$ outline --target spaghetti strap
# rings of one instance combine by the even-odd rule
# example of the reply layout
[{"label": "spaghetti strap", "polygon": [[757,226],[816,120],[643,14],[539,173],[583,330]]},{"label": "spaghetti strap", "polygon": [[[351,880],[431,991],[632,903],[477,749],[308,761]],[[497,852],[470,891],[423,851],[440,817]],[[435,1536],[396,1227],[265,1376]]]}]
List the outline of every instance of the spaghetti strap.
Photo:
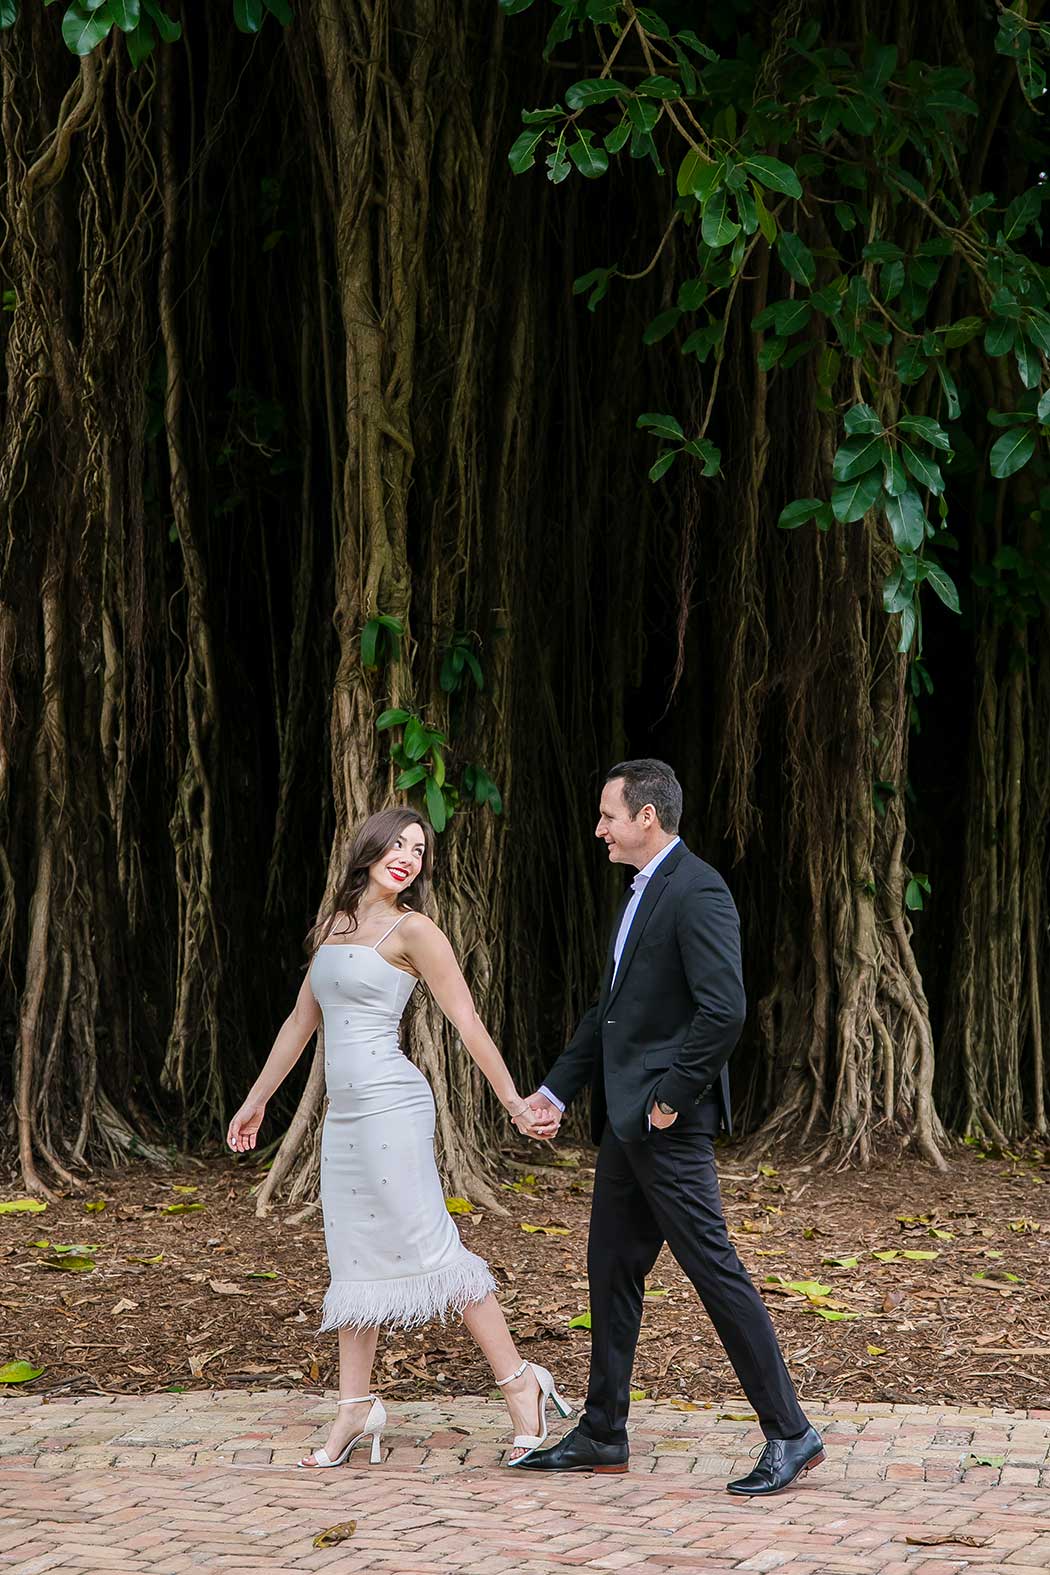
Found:
[{"label": "spaghetti strap", "polygon": [[409,916],[409,910],[402,914],[395,922],[374,945],[372,949],[378,952],[379,948],[400,924],[405,918]]}]

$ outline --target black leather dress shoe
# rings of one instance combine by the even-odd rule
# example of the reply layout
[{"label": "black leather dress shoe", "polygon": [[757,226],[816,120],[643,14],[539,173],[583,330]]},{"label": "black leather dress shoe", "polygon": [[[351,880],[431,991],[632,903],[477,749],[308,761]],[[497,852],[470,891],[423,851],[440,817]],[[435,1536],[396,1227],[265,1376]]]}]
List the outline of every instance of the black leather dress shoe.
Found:
[{"label": "black leather dress shoe", "polygon": [[812,1426],[800,1437],[792,1439],[768,1439],[752,1473],[727,1485],[727,1492],[744,1496],[771,1496],[785,1490],[826,1458],[821,1437]]},{"label": "black leather dress shoe", "polygon": [[627,1445],[606,1443],[592,1439],[575,1427],[552,1448],[536,1450],[513,1463],[513,1468],[521,1470],[574,1471],[587,1471],[598,1474],[622,1474],[628,1471],[629,1450]]}]

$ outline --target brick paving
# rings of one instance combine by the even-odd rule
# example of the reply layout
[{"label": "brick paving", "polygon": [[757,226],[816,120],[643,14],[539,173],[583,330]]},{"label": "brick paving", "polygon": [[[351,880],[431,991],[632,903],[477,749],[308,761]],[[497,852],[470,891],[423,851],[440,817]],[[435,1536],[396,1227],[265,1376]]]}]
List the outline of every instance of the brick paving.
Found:
[{"label": "brick paving", "polygon": [[[498,1402],[474,1398],[394,1406],[382,1465],[359,1464],[325,1473],[296,1472],[289,1464],[322,1438],[332,1401],[296,1392],[271,1390],[72,1398],[10,1396],[0,1399],[0,1574],[149,1575],[259,1571],[263,1575],[318,1570],[335,1575],[564,1575],[566,1569],[719,1575],[777,1570],[802,1575],[1046,1575],[1050,1568],[1050,1413],[808,1402],[828,1444],[828,1461],[803,1486],[764,1504],[730,1499],[725,1480],[746,1470],[759,1435],[739,1398],[695,1411],[638,1401],[632,1409],[632,1469],[629,1476],[538,1478],[499,1469],[506,1420]],[[355,1536],[335,1548],[315,1550],[311,1540],[320,1529],[353,1519]],[[907,1536],[977,1539],[915,1546]]]}]

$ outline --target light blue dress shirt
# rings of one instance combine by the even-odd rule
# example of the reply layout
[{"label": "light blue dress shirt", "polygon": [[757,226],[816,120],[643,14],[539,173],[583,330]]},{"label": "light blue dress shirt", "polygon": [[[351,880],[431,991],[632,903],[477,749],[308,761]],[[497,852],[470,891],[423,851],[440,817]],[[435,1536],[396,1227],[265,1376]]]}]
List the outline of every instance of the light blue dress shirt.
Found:
[{"label": "light blue dress shirt", "polygon": [[[614,945],[614,964],[611,984],[614,983],[629,932],[646,887],[657,868],[679,842],[680,838],[676,836],[647,863],[635,876],[632,882],[632,894],[624,911]],[[562,1112],[565,1108],[564,1104],[544,1085],[538,1091]]]}]

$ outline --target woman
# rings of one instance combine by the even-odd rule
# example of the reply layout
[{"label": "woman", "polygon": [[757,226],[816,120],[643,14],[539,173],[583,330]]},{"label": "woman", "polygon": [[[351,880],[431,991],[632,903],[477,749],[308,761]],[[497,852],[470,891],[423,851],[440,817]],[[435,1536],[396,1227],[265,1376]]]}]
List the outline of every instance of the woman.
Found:
[{"label": "woman", "polygon": [[322,1137],[321,1198],[331,1278],[320,1328],[339,1330],[340,1408],[324,1446],[299,1463],[317,1470],[344,1463],[356,1445],[371,1439],[371,1462],[379,1461],[386,1411],[369,1387],[379,1327],[412,1328],[452,1312],[461,1314],[504,1393],[516,1435],[507,1465],[515,1465],[546,1439],[548,1400],[565,1416],[571,1412],[546,1369],[519,1360],[486,1263],[464,1247],[446,1209],[433,1151],[435,1108],[427,1078],[400,1052],[399,1020],[420,980],[426,984],[519,1130],[530,1136],[539,1130],[538,1119],[517,1092],[508,1068],[479,1018],[452,949],[442,930],[423,913],[433,869],[433,833],[408,809],[388,809],[370,817],[356,834],[331,913],[321,918],[306,941],[312,959],[293,1011],[282,1026],[260,1075],[228,1128],[228,1144],[236,1153],[254,1149],[267,1104],[323,1021],[328,1104]]}]

